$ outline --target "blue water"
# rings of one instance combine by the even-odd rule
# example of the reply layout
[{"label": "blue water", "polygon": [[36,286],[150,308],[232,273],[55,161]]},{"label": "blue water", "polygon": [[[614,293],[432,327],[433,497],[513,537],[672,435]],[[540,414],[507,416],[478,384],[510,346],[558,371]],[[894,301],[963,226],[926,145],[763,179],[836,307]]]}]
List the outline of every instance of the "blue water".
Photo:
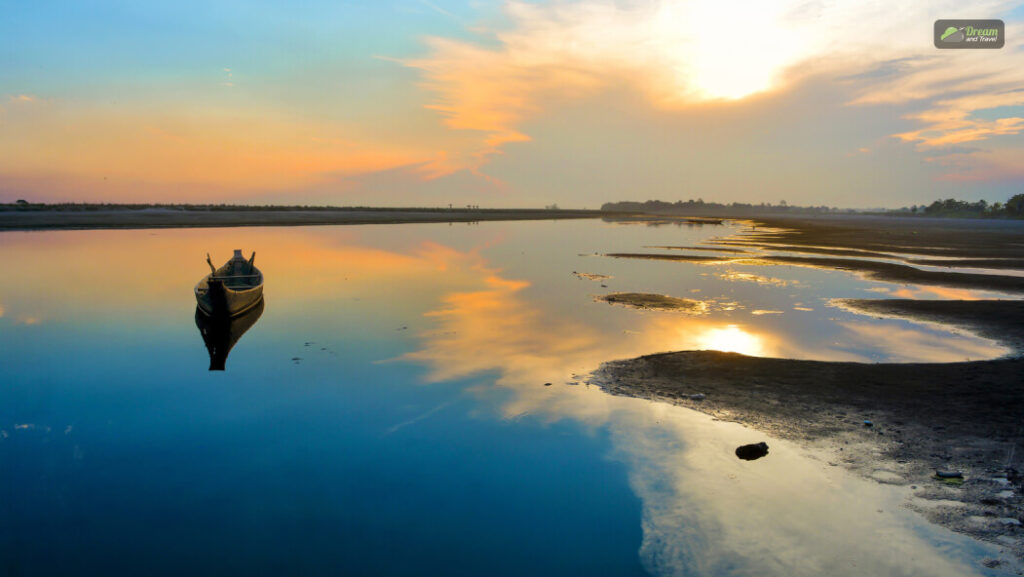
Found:
[{"label": "blue water", "polygon": [[[3,348],[4,381],[0,422],[23,424],[0,444],[5,522],[0,525],[0,554],[13,574],[447,574],[642,574],[636,552],[640,541],[639,502],[628,490],[623,465],[607,459],[607,434],[583,434],[578,426],[565,421],[547,427],[472,416],[462,392],[470,382],[454,382],[435,387],[409,387],[421,371],[412,365],[369,365],[358,346],[325,362],[285,363],[275,351],[288,347],[287,339],[272,335],[272,317],[243,340],[224,374],[207,373],[194,325],[143,336],[108,325],[66,333],[42,326]],[[395,425],[444,404],[438,415],[395,430]]]},{"label": "blue water", "polygon": [[[603,361],[689,346],[694,335],[754,336],[734,344],[814,356],[885,355],[885,346],[847,327],[873,322],[822,304],[827,297],[871,295],[878,285],[837,273],[785,267],[750,271],[796,283],[784,285],[722,279],[721,268],[663,262],[615,260],[591,254],[664,243],[695,244],[730,230],[627,227],[591,221],[394,226],[0,233],[0,368],[0,570],[12,575],[567,575],[716,574],[764,569],[763,574],[811,574],[818,565],[790,560],[772,567],[714,535],[741,529],[750,512],[713,510],[735,500],[808,508],[792,520],[795,542],[820,550],[809,538],[834,522],[820,511],[856,516],[867,500],[899,499],[817,477],[817,465],[789,464],[785,476],[805,466],[814,488],[776,487],[730,459],[717,460],[751,432],[717,423],[683,409],[607,396],[580,377]],[[224,372],[212,372],[195,320],[191,287],[204,273],[207,250],[223,261],[234,247],[254,251],[267,279],[265,312],[232,350]],[[716,308],[705,318],[640,312],[593,301],[593,296],[611,290],[642,290],[740,304]],[[941,574],[976,552],[968,542],[949,546],[933,526],[899,517],[890,522],[908,535],[900,547],[946,548],[932,574]],[[984,352],[984,343],[901,322],[902,330],[920,337],[925,358],[944,342]],[[575,276],[572,271],[608,274],[607,287]],[[715,487],[740,483],[725,503]],[[822,333],[838,344],[821,348]],[[750,314],[768,307],[785,314]]]}]

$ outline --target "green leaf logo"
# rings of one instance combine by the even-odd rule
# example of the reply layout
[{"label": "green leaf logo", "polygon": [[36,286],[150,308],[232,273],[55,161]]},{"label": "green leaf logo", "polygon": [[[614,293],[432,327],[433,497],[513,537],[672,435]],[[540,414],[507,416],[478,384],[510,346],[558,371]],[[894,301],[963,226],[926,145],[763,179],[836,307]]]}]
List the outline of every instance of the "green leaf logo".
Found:
[{"label": "green leaf logo", "polygon": [[[943,34],[941,35],[940,40],[945,40],[960,31],[956,27],[952,27],[952,26],[947,28]],[[950,38],[950,41],[956,41],[958,38]]]}]

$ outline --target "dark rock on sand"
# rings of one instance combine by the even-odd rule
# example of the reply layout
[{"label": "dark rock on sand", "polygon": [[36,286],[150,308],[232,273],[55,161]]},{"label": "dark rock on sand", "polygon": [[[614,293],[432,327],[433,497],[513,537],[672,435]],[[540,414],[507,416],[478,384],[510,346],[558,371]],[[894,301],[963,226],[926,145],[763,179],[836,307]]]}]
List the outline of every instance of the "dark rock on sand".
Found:
[{"label": "dark rock on sand", "polygon": [[767,455],[769,447],[764,441],[759,443],[745,445],[738,447],[735,451],[736,455],[739,459],[751,461],[759,459]]}]

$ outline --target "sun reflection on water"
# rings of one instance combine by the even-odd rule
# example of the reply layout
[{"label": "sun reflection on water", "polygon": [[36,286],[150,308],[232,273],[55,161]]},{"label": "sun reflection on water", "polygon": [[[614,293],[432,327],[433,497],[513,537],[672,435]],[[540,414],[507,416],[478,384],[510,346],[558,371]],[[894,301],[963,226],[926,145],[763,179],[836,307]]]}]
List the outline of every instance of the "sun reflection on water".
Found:
[{"label": "sun reflection on water", "polygon": [[[587,373],[604,361],[670,350],[710,349],[759,356],[785,356],[796,350],[785,334],[704,317],[603,307],[597,310],[635,315],[628,339],[615,332],[599,330],[594,321],[554,312],[529,296],[530,281],[504,279],[498,271],[480,265],[480,287],[448,292],[435,310],[424,314],[435,323],[433,329],[420,334],[420,347],[402,358],[427,365],[430,383],[495,372],[492,383],[473,387],[471,392],[482,397],[495,388],[513,391],[496,406],[502,418],[516,419],[529,415],[546,424],[567,418],[589,426],[608,426],[615,456],[628,464],[630,485],[642,501],[643,539],[639,553],[643,565],[654,574],[720,575],[738,567],[765,575],[949,574],[970,573],[962,562],[937,554],[930,538],[906,527],[924,523],[898,507],[902,495],[886,486],[854,482],[840,470],[827,468],[795,446],[732,423],[724,423],[681,407],[611,395],[596,387],[570,386],[587,384]],[[772,444],[773,458],[751,469],[732,456],[736,445],[765,438]],[[894,513],[865,517],[862,510],[865,503]],[[878,551],[912,551],[912,556],[877,555]],[[772,531],[751,530],[771,524]]]},{"label": "sun reflection on water", "polygon": [[703,349],[739,353],[751,356],[763,356],[765,349],[762,338],[747,331],[735,324],[731,324],[724,327],[710,329],[702,333],[697,339]]}]

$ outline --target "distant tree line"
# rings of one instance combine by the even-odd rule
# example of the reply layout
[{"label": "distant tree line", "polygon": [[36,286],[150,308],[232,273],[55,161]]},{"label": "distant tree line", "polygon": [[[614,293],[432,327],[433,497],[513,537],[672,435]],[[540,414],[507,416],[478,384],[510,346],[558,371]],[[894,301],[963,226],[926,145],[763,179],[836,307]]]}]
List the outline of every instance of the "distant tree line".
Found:
[{"label": "distant tree line", "polygon": [[1017,194],[1008,199],[1005,203],[996,202],[991,204],[984,200],[971,203],[954,199],[937,200],[928,205],[906,207],[890,212],[906,214],[918,214],[937,217],[984,218],[1024,218],[1024,194]]},{"label": "distant tree line", "polygon": [[842,209],[828,206],[794,206],[783,200],[775,204],[764,202],[757,204],[736,202],[729,204],[706,202],[702,199],[668,202],[659,200],[610,202],[602,205],[601,210],[608,212],[629,212],[653,214],[736,216],[775,214],[878,214],[900,216],[956,217],[965,218],[1024,218],[1024,194],[1016,194],[1004,203],[996,202],[991,204],[983,200],[972,203],[953,199],[937,200],[929,205],[916,205],[893,210]]},{"label": "distant tree line", "polygon": [[702,198],[684,201],[680,200],[673,203],[659,200],[650,200],[643,202],[626,201],[605,203],[601,208],[602,211],[615,212],[637,212],[659,214],[734,216],[774,213],[811,214],[848,213],[856,212],[851,209],[842,209],[826,206],[793,206],[782,200],[775,204],[764,202],[757,204],[736,202],[729,204],[713,202],[705,202]]}]

